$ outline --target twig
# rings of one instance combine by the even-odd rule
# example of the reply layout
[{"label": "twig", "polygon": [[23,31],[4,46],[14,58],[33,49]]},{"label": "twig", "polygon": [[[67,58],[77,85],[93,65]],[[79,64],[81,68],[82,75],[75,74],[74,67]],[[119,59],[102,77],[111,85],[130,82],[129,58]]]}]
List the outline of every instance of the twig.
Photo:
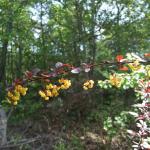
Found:
[{"label": "twig", "polygon": [[10,109],[10,112],[9,110],[7,117],[7,119],[8,121],[14,109],[13,105]]},{"label": "twig", "polygon": [[[21,140],[17,143],[13,144],[8,144],[0,146],[0,149],[8,148],[12,148],[16,147],[27,144],[35,142],[41,139],[49,137],[49,135],[45,135],[47,136],[41,136],[43,137],[39,136],[35,137],[36,138],[25,139]],[[13,142],[8,142],[11,143]]]}]

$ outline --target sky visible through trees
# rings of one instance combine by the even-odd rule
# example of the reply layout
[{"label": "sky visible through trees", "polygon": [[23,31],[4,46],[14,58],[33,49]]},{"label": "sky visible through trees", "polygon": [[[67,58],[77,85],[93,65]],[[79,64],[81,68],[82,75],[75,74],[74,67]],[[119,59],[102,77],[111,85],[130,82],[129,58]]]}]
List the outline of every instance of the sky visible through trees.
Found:
[{"label": "sky visible through trees", "polygon": [[[150,49],[150,0],[0,0],[0,97],[1,101],[5,99],[5,91],[1,89],[6,89],[15,79],[19,79],[23,77],[25,71],[30,70],[39,69],[43,71],[48,71],[52,69],[58,61],[67,64],[75,66],[80,66],[85,63],[90,64],[97,64],[102,61],[114,61],[117,55],[124,55],[132,52],[140,54],[149,53]],[[112,111],[121,103],[121,108],[123,109],[131,105],[132,102],[124,99],[134,99],[133,91],[127,91],[121,95],[122,101],[118,98],[119,92],[110,97],[114,93],[113,89],[108,92],[104,91],[100,91],[103,96],[100,100],[96,90],[91,94],[86,95],[89,103],[85,105],[89,111],[90,102],[92,98],[96,102],[92,104],[94,110],[96,106],[100,105],[96,103],[98,100],[102,107],[108,104],[108,112]],[[80,94],[81,90],[78,86],[83,81],[88,78],[97,79],[104,79],[108,74],[109,68],[105,66],[102,66],[97,69],[92,69],[90,73],[86,77],[83,75],[76,76],[72,81],[76,84],[72,90],[76,94],[69,96],[73,99],[81,99],[84,101],[85,95]],[[34,94],[34,90],[28,96],[27,105],[30,106],[32,101],[28,102],[28,100],[41,99]],[[37,111],[39,107],[43,106],[40,102],[39,105],[32,105],[28,115],[32,114]],[[22,110],[28,109],[22,105],[23,101],[20,106],[21,109],[15,110],[26,116]],[[68,100],[69,98],[65,94],[60,98]],[[103,114],[105,118],[105,113],[101,107],[101,111],[99,114]],[[115,113],[110,113],[112,118],[117,114]],[[33,85],[38,88],[38,84]],[[115,98],[116,102],[111,101]],[[106,101],[103,100],[105,96]],[[81,114],[83,109],[82,107]]]}]

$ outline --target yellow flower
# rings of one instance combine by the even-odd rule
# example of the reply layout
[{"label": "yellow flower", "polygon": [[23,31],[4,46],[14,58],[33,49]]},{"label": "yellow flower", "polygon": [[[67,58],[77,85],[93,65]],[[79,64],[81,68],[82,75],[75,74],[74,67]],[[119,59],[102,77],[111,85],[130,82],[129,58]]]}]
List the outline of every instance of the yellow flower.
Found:
[{"label": "yellow flower", "polygon": [[40,89],[39,94],[43,99],[44,97],[44,100],[49,100],[50,97],[55,97],[59,95],[58,91],[60,90],[60,87],[56,86],[58,85],[48,84],[50,85],[46,85],[46,90],[45,91],[41,91]]},{"label": "yellow flower", "polygon": [[44,92],[40,90],[39,93],[39,95],[43,98],[47,97],[46,96],[45,92]]},{"label": "yellow flower", "polygon": [[8,90],[7,96],[11,98],[13,97],[13,94],[9,91]]},{"label": "yellow flower", "polygon": [[16,101],[12,103],[14,104],[12,105],[17,105],[19,103]]},{"label": "yellow flower", "polygon": [[49,97],[48,98],[47,96],[43,98],[47,101],[49,100]]},{"label": "yellow flower", "polygon": [[29,88],[25,88],[21,85],[16,85],[15,90],[17,91],[24,96],[25,96],[28,89]]},{"label": "yellow flower", "polygon": [[150,77],[150,65],[147,65],[146,68],[145,67],[148,77]]},{"label": "yellow flower", "polygon": [[17,104],[20,99],[20,93],[19,92],[15,90],[15,92],[14,90],[12,94],[12,92],[8,91],[7,96],[8,96],[7,100],[8,102],[14,104],[12,105],[17,105]]},{"label": "yellow flower", "polygon": [[28,88],[26,88],[21,85],[17,85],[15,86],[13,91],[8,91],[7,95],[8,99],[7,97],[9,103],[11,103],[15,105],[17,105],[19,100],[20,100],[21,95],[24,95],[22,96],[26,95],[26,90],[27,92]]},{"label": "yellow flower", "polygon": [[47,85],[46,84],[46,89],[49,90],[53,88],[53,85],[51,84]]},{"label": "yellow flower", "polygon": [[88,90],[88,87],[84,86],[83,87],[84,90]]},{"label": "yellow flower", "polygon": [[91,80],[89,81],[90,85],[89,83],[89,88],[93,88],[94,82],[95,81]]},{"label": "yellow flower", "polygon": [[140,61],[135,60],[137,61],[132,62],[134,63],[129,63],[128,65],[132,71],[137,71],[141,69],[142,67],[139,62]]},{"label": "yellow flower", "polygon": [[20,93],[24,96],[25,96],[28,89],[29,88],[22,88],[20,91]]},{"label": "yellow flower", "polygon": [[67,79],[61,78],[63,79],[60,79],[58,80],[61,85],[60,88],[63,89],[68,89],[71,85],[71,81]]},{"label": "yellow flower", "polygon": [[61,84],[64,83],[65,79],[63,78],[62,78],[57,81]]},{"label": "yellow flower", "polygon": [[52,92],[52,96],[57,97],[59,94],[57,89],[53,89]]},{"label": "yellow flower", "polygon": [[60,88],[62,89],[66,89],[65,85],[61,85]]},{"label": "yellow flower", "polygon": [[50,90],[46,90],[46,94],[48,97],[52,97],[52,92]]},{"label": "yellow flower", "polygon": [[94,84],[94,81],[93,80],[89,80],[87,81],[83,84],[83,88],[84,90],[88,90],[89,88],[93,88]]},{"label": "yellow flower", "polygon": [[15,88],[17,91],[21,91],[22,90],[22,86],[20,85],[16,85]]},{"label": "yellow flower", "polygon": [[114,75],[110,75],[109,81],[111,85],[118,87],[120,87],[122,82],[122,78],[118,76],[115,75],[117,74],[112,74]]},{"label": "yellow flower", "polygon": [[20,97],[20,93],[19,92],[15,90],[14,93],[15,96]]},{"label": "yellow flower", "polygon": [[53,89],[52,90],[54,89],[58,91],[60,90],[60,87],[56,85],[53,85]]},{"label": "yellow flower", "polygon": [[21,96],[13,96],[12,99],[14,101],[19,101],[20,97]]}]

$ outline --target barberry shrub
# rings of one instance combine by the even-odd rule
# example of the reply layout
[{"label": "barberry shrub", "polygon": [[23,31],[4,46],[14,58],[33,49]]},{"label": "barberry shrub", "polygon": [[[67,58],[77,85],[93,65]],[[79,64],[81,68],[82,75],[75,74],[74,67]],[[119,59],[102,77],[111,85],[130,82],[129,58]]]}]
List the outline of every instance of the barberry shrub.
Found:
[{"label": "barberry shrub", "polygon": [[[133,149],[150,149],[150,91],[150,69],[149,60],[147,60],[148,54],[145,54],[143,58],[136,54],[132,53],[130,54],[128,53],[125,57],[118,55],[115,62],[102,62],[99,64],[87,64],[83,63],[80,67],[75,67],[69,64],[64,64],[60,62],[56,64],[55,68],[51,71],[46,72],[39,70],[41,69],[37,69],[30,71],[26,71],[24,79],[15,80],[12,85],[12,86],[7,89],[7,102],[13,105],[17,105],[20,101],[21,97],[26,95],[28,89],[27,87],[28,83],[40,82],[42,86],[42,89],[39,89],[38,93],[43,100],[49,102],[55,97],[59,96],[60,92],[70,88],[72,84],[70,79],[64,78],[72,74],[78,74],[84,71],[86,73],[90,71],[92,67],[94,67],[105,64],[109,65],[116,65],[119,69],[114,73],[109,75],[106,80],[100,80],[97,82],[99,87],[103,89],[115,88],[124,90],[131,89],[135,91],[137,98],[137,104],[132,105],[135,109],[128,113],[135,117],[136,125],[137,128],[136,131],[129,130],[127,131],[132,138],[133,144]],[[83,90],[87,90],[91,89],[96,85],[96,81],[90,79],[83,82]]]}]

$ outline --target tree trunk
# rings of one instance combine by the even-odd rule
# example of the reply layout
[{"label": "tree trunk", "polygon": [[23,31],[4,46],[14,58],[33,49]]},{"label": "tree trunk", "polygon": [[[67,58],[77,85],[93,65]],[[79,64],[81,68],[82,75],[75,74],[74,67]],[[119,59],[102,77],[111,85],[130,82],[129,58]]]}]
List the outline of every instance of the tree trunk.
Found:
[{"label": "tree trunk", "polygon": [[23,60],[21,59],[23,59],[22,54],[23,56],[23,48],[21,42],[19,44],[19,52],[18,65],[18,72],[17,76],[20,78],[22,75],[22,64]]},{"label": "tree trunk", "polygon": [[[96,54],[96,40],[95,29],[96,15],[96,10],[97,12],[95,5],[95,1],[92,1],[91,8],[91,29],[89,30],[91,30],[90,34],[91,34],[90,44],[90,48],[91,62],[93,64],[95,64]],[[93,76],[94,68],[92,68],[91,72],[90,76],[91,74],[91,78]]]},{"label": "tree trunk", "polygon": [[0,82],[2,82],[3,78],[4,80],[5,74],[6,60],[7,52],[8,40],[5,40],[3,43],[3,45],[1,55],[0,69]]},{"label": "tree trunk", "polygon": [[0,145],[3,145],[7,143],[7,135],[6,137],[7,133],[6,135],[7,131],[7,118],[6,113],[2,106],[0,104]]},{"label": "tree trunk", "polygon": [[4,80],[5,76],[6,62],[8,48],[8,44],[12,30],[12,20],[13,22],[12,18],[13,19],[11,7],[6,14],[6,16],[7,14],[9,18],[7,22],[6,23],[6,27],[4,27],[4,34],[1,35],[3,36],[2,43],[2,50],[0,56],[1,56],[0,63],[0,83]]},{"label": "tree trunk", "polygon": [[41,52],[43,57],[42,56],[42,61],[41,59],[43,69],[46,69],[47,67],[47,51],[45,45],[45,40],[44,29],[44,25],[43,21],[44,11],[43,12],[44,9],[42,1],[40,3],[40,22],[41,34],[41,38],[40,36],[41,44],[40,42],[41,46],[40,44],[41,48]]}]

